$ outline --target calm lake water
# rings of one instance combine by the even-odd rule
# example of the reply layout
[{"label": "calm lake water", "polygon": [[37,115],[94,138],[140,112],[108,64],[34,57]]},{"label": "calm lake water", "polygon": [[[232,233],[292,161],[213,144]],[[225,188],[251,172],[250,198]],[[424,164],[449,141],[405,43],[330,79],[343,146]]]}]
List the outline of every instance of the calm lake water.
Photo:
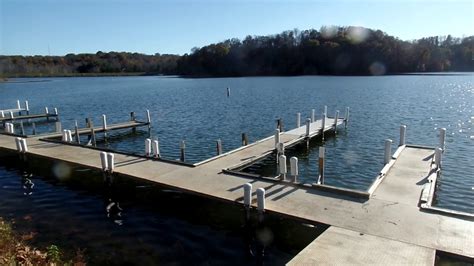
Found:
[{"label": "calm lake water", "polygon": [[[179,159],[179,140],[186,139],[187,161],[197,162],[215,155],[215,141],[221,138],[225,152],[241,146],[241,133],[247,133],[251,142],[272,135],[278,118],[283,118],[285,130],[296,127],[296,112],[302,112],[302,120],[310,115],[312,109],[316,109],[319,117],[325,104],[331,117],[337,109],[343,114],[346,107],[352,108],[348,130],[341,129],[337,136],[328,138],[325,143],[313,142],[309,150],[301,148],[290,152],[299,157],[300,180],[310,183],[316,181],[318,149],[320,145],[326,145],[326,183],[343,187],[366,190],[383,166],[384,139],[391,138],[394,142],[393,151],[398,143],[400,124],[407,124],[407,143],[438,146],[439,128],[447,128],[446,150],[444,154],[443,170],[438,189],[437,206],[461,211],[474,212],[474,93],[474,75],[463,75],[417,75],[370,77],[263,77],[241,78],[187,79],[171,77],[115,77],[93,78],[44,78],[45,82],[30,82],[38,79],[17,79],[18,83],[0,83],[0,108],[13,107],[17,99],[29,101],[32,112],[44,112],[44,106],[58,107],[64,128],[72,128],[75,119],[83,126],[86,117],[92,117],[96,125],[101,124],[101,114],[107,114],[109,124],[127,120],[131,111],[135,111],[139,119],[145,120],[145,110],[150,109],[153,124],[152,137],[159,138],[162,155],[169,159]],[[136,153],[144,153],[144,139],[148,136],[145,129],[133,135],[127,130],[113,134],[107,143],[100,139],[99,145]],[[17,180],[19,176],[0,166],[1,180]],[[53,130],[54,124],[37,125],[39,131]],[[273,172],[267,166],[257,165],[254,169],[266,173]],[[89,200],[88,196],[80,193],[79,200]],[[230,98],[225,94],[228,86],[231,90]]]}]

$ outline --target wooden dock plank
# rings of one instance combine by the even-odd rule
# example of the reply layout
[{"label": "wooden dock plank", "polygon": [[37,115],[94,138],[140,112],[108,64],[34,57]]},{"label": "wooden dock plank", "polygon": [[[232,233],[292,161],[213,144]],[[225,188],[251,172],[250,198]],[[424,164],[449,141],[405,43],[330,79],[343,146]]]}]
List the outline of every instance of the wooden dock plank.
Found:
[{"label": "wooden dock plank", "polygon": [[304,249],[293,259],[287,265],[434,265],[435,259],[435,250],[403,242],[395,241],[385,238],[360,233],[353,231],[335,227],[330,227],[321,235]]}]

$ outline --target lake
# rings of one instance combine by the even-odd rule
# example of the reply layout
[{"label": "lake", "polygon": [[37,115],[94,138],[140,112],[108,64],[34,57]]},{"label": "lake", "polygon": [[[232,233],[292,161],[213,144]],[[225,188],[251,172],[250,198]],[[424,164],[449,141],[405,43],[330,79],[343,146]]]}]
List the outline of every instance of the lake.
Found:
[{"label": "lake", "polygon": [[[313,142],[308,150],[302,147],[288,151],[299,158],[300,180],[309,183],[314,182],[318,176],[317,167],[318,147],[324,144],[326,148],[326,184],[356,189],[366,190],[383,166],[384,141],[388,138],[393,139],[395,150],[399,137],[399,125],[407,124],[407,144],[438,146],[439,128],[447,127],[446,148],[443,159],[443,167],[437,192],[436,206],[474,213],[474,79],[472,74],[455,75],[417,75],[362,77],[340,77],[318,76],[184,79],[176,77],[111,77],[89,78],[43,78],[44,82],[31,82],[39,79],[18,79],[11,83],[0,83],[0,108],[13,107],[17,99],[29,101],[32,112],[43,112],[45,106],[58,107],[64,128],[72,128],[75,119],[83,126],[86,117],[92,117],[96,125],[101,124],[101,114],[107,114],[109,124],[128,120],[131,111],[135,111],[139,119],[144,120],[146,108],[150,110],[153,126],[151,134],[153,138],[159,138],[163,158],[179,159],[179,142],[186,139],[186,153],[188,162],[197,162],[215,155],[215,143],[218,138],[222,140],[224,152],[241,146],[241,133],[247,133],[250,142],[272,135],[276,126],[276,119],[282,118],[285,130],[296,127],[296,113],[301,112],[302,119],[309,117],[313,108],[320,117],[324,106],[328,105],[328,115],[333,116],[336,110],[340,110],[342,116],[346,107],[351,109],[350,121],[347,130],[341,128],[336,136],[327,138],[325,142]],[[99,145],[134,153],[144,153],[144,139],[149,136],[146,130],[133,134],[126,130],[112,134],[106,143],[99,134]],[[0,164],[1,183],[19,182],[20,173]],[[254,171],[273,172],[273,165],[260,164],[254,166]],[[88,201],[93,197],[82,191],[76,195],[78,201]],[[1,207],[4,197],[0,195],[0,216],[13,212],[11,208]],[[71,198],[75,188],[60,186],[61,191]],[[39,125],[40,130],[53,130],[54,124]],[[21,191],[21,186],[12,188],[3,186],[3,190]],[[54,182],[47,182],[49,191],[57,188]],[[51,206],[52,210],[65,208],[62,203]],[[230,87],[230,98],[226,94],[226,87]]]}]

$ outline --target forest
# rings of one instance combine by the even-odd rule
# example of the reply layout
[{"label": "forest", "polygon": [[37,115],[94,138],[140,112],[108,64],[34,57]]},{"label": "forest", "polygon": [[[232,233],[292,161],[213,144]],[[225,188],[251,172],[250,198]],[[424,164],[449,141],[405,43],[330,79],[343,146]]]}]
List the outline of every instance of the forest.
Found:
[{"label": "forest", "polygon": [[178,75],[194,77],[258,76],[277,75],[281,76],[298,75],[377,75],[418,72],[474,71],[474,36],[455,38],[450,35],[430,37],[409,41],[400,40],[381,31],[358,27],[340,27],[329,26],[304,31],[292,30],[269,36],[247,36],[243,41],[236,38],[198,48],[193,48],[189,54],[179,55],[158,54],[152,55],[121,52],[98,52],[94,54],[69,54],[65,56],[0,56],[0,72],[3,77],[42,76],[101,75],[111,74],[122,75],[130,74],[143,75]]}]

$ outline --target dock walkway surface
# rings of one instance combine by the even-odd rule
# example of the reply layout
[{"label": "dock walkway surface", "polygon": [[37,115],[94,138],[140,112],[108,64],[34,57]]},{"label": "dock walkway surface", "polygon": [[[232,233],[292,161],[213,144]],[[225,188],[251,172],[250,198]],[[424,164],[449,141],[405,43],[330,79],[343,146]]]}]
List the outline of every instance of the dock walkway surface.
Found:
[{"label": "dock walkway surface", "polygon": [[[470,219],[464,219],[441,215],[437,213],[423,211],[418,207],[421,191],[431,172],[433,149],[411,147],[407,146],[401,151],[392,167],[369,199],[359,199],[312,188],[299,187],[292,184],[269,180],[246,178],[225,174],[222,170],[247,163],[274,151],[275,141],[273,136],[261,141],[235,150],[190,167],[123,154],[115,154],[115,173],[151,181],[161,185],[184,191],[235,203],[243,203],[243,185],[250,182],[253,187],[253,205],[255,206],[255,189],[264,188],[266,192],[266,211],[273,212],[310,222],[324,223],[331,226],[297,255],[289,264],[410,264],[433,265],[436,251],[438,250],[474,259],[474,222]],[[28,138],[28,154],[71,163],[94,169],[101,169],[100,154],[99,150],[42,141],[38,138]],[[288,145],[294,144],[304,139],[303,127],[280,134],[280,139]],[[0,149],[16,151],[14,136],[0,135]],[[314,137],[320,130],[315,123],[311,133]]]}]

